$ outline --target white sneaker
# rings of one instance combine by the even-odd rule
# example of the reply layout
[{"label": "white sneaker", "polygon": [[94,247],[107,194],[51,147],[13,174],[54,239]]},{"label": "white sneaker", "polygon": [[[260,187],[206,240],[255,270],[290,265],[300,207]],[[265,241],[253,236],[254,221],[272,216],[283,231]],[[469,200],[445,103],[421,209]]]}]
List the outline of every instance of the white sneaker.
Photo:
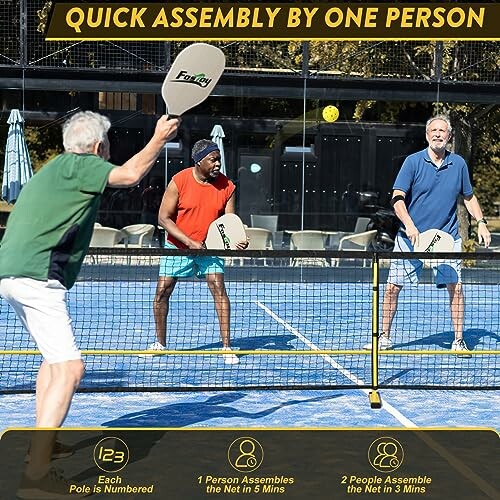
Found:
[{"label": "white sneaker", "polygon": [[469,353],[469,350],[465,342],[462,338],[453,341],[451,349],[453,351],[457,351],[462,353],[456,356],[458,357],[469,358],[473,356]]},{"label": "white sneaker", "polygon": [[[147,348],[147,350],[152,351],[164,351],[166,350],[166,346],[162,345],[160,342],[156,341]],[[157,356],[158,354],[153,353],[149,354],[139,354],[138,356],[142,358],[145,358],[153,356]]]},{"label": "white sneaker", "polygon": [[[389,350],[393,348],[393,344],[391,340],[387,335],[383,334],[379,336],[378,343],[378,349],[381,350]],[[365,344],[363,347],[364,350],[371,350],[372,348],[372,342]]]},{"label": "white sneaker", "polygon": [[[229,365],[239,364],[239,358],[233,353],[229,354],[223,354],[223,357],[225,364],[231,364]],[[231,347],[223,347],[222,350],[225,351],[231,351]]]}]

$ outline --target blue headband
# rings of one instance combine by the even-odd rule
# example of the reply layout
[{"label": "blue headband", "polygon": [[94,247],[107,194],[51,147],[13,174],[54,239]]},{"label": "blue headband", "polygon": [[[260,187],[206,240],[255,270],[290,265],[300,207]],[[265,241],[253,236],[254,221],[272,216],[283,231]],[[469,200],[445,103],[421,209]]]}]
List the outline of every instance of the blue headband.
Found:
[{"label": "blue headband", "polygon": [[200,161],[204,158],[210,153],[214,151],[219,151],[219,147],[215,143],[211,143],[213,144],[210,144],[204,149],[197,153],[192,155],[192,158],[194,161],[196,163]]}]

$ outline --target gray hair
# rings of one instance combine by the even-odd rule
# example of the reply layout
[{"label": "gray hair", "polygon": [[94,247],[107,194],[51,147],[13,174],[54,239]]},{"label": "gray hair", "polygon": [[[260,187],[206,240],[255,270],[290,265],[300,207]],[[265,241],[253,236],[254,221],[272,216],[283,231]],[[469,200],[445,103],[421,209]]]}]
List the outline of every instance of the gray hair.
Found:
[{"label": "gray hair", "polygon": [[64,123],[62,128],[63,136],[63,144],[66,152],[81,153],[91,153],[96,143],[108,144],[107,132],[110,130],[111,124],[108,118],[100,114],[90,111],[82,111],[74,115]]},{"label": "gray hair", "polygon": [[194,159],[200,153],[206,149],[210,147],[216,147],[218,150],[218,147],[216,143],[210,140],[206,139],[201,139],[196,142],[193,146],[191,152],[191,157]]},{"label": "gray hair", "polygon": [[445,122],[448,127],[448,131],[451,135],[452,129],[451,123],[449,119],[446,115],[439,114],[441,115],[438,115],[434,116],[427,120],[426,125],[426,131],[427,131],[431,123],[436,120],[440,120]]}]

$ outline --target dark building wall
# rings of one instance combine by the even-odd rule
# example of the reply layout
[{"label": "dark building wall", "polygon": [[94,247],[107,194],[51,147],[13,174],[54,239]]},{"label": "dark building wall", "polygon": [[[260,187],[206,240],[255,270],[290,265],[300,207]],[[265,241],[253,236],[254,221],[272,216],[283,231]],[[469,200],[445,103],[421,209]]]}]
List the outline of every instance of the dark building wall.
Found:
[{"label": "dark building wall", "polygon": [[[307,154],[285,152],[285,148],[302,144],[302,134],[285,135],[281,127],[282,121],[271,119],[243,119],[235,117],[217,117],[193,113],[185,116],[174,146],[159,158],[149,175],[137,186],[128,190],[106,190],[99,217],[101,223],[117,228],[140,221],[143,210],[143,192],[154,180],[164,186],[176,172],[190,165],[190,150],[196,140],[209,137],[214,124],[221,124],[226,136],[224,140],[227,175],[237,184],[237,209],[246,223],[250,223],[250,214],[279,214],[279,229],[311,228],[352,230],[357,213],[348,214],[342,197],[349,185],[357,193],[362,193],[357,212],[366,213],[374,203],[386,206],[395,176],[405,156],[426,146],[423,125],[392,125],[377,123],[338,122],[331,124],[308,123],[304,142],[308,149]],[[153,133],[158,115],[107,110],[102,112],[110,117],[113,125],[110,134],[112,162],[120,165],[143,147]],[[43,125],[53,121],[58,127],[65,113],[40,112],[37,106],[25,109],[25,117],[28,125]],[[87,102],[86,109],[96,109],[96,103]],[[256,164],[261,170],[252,172]],[[85,101],[78,101],[80,109]]]},{"label": "dark building wall", "polygon": [[[357,216],[373,212],[377,206],[387,206],[395,177],[406,155],[425,148],[424,128],[420,125],[355,124],[348,122],[319,127],[313,134],[308,134],[305,142],[310,149],[302,158],[302,152],[285,152],[286,143],[268,139],[277,130],[272,119],[265,124],[261,121],[256,128],[253,120],[231,119],[227,118],[220,120],[206,117],[200,120],[185,119],[182,128],[190,133],[181,132],[173,148],[161,155],[152,171],[140,185],[121,194],[109,189],[103,201],[100,218],[103,223],[116,227],[140,221],[142,193],[155,177],[165,184],[165,174],[168,182],[174,174],[190,165],[190,150],[196,140],[207,137],[214,124],[221,123],[226,134],[225,149],[227,176],[236,183],[237,209],[245,223],[250,224],[250,214],[279,214],[279,229],[296,229],[301,227],[315,229],[333,229],[352,230]],[[148,138],[143,129],[116,127],[112,129],[112,160],[119,164],[141,149]],[[356,209],[347,207],[343,196],[349,187],[355,192],[359,202]],[[165,171],[166,158],[169,166]]]}]

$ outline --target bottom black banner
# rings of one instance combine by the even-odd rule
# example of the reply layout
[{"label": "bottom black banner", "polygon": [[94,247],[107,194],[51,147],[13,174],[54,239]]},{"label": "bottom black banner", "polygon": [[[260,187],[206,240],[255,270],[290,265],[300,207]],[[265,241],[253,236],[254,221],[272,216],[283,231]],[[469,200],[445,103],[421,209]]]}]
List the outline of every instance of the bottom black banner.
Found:
[{"label": "bottom black banner", "polygon": [[[358,430],[312,429],[308,430],[242,429],[136,429],[58,430],[8,430],[0,438],[0,498],[78,498],[86,494],[94,498],[187,500],[213,498],[237,498],[326,499],[385,498],[460,499],[475,500],[500,498],[498,466],[499,436],[492,430],[398,430],[378,428]],[[51,462],[47,467],[48,447],[56,434],[56,446],[50,446]]]}]

